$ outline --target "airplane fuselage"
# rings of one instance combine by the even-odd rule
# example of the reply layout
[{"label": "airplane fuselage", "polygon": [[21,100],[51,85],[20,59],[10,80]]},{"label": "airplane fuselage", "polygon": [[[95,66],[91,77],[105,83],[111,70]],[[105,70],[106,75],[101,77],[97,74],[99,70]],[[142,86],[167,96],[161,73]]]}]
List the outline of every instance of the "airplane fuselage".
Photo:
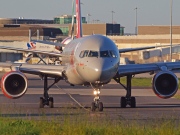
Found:
[{"label": "airplane fuselage", "polygon": [[107,83],[114,77],[117,72],[119,63],[119,53],[118,49],[114,43],[113,41],[106,37],[101,35],[93,35],[85,37],[76,39],[75,39],[65,46],[65,48],[63,51],[63,55],[62,59],[63,63],[62,64],[67,66],[66,72],[67,80],[69,83],[77,85],[86,85],[90,84],[90,83],[94,85],[99,84],[103,84]]}]

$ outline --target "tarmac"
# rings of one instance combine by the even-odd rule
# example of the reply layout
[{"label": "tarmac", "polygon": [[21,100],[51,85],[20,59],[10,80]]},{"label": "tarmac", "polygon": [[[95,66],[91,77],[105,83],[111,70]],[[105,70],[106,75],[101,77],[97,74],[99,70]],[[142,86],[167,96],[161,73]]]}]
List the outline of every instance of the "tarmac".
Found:
[{"label": "tarmac", "polygon": [[[46,106],[45,108],[39,108],[39,99],[43,94],[43,81],[37,77],[31,76],[28,76],[29,82],[29,87],[25,95],[18,99],[7,99],[0,91],[0,112],[1,116],[8,117],[13,117],[30,118],[30,117],[38,119],[43,116],[52,117],[63,117],[69,113],[73,116],[81,115],[87,113],[91,116],[97,115],[103,118],[108,116],[111,120],[120,120],[118,119],[129,120],[148,121],[160,119],[170,119],[175,118],[179,123],[180,109],[180,100],[173,97],[168,99],[161,99],[155,95],[151,88],[132,88],[132,96],[136,96],[136,108],[129,108],[131,107],[123,108],[120,107],[120,97],[125,95],[126,91],[118,84],[114,82],[106,85],[102,88],[100,98],[104,105],[104,109],[102,113],[97,111],[93,112],[90,111],[91,102],[93,101],[93,92],[91,87],[87,87],[77,86],[73,87],[63,81],[61,81],[57,84],[59,88],[55,86],[49,91],[50,96],[54,97],[54,108],[50,108]],[[80,107],[75,101],[73,101],[72,97],[79,103],[83,106]]]}]

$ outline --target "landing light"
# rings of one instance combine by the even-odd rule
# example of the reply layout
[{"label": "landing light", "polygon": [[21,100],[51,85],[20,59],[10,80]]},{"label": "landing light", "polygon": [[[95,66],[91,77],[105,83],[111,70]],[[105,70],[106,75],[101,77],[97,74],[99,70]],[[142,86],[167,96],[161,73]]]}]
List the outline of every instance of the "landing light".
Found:
[{"label": "landing light", "polygon": [[95,71],[98,71],[98,69],[95,69]]},{"label": "landing light", "polygon": [[94,95],[100,94],[100,91],[94,91]]}]

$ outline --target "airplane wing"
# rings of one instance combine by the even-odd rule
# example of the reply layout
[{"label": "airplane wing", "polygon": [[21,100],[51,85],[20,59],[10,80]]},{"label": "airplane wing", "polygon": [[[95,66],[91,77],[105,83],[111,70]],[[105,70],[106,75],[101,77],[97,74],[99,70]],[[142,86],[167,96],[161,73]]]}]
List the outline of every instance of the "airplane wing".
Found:
[{"label": "airplane wing", "polygon": [[[133,51],[137,51],[142,50],[155,48],[160,47],[170,47],[170,45],[159,45],[157,46],[153,46],[141,47],[133,48],[129,48],[119,49],[119,53],[124,53]],[[174,45],[172,46],[176,46],[178,45]]]},{"label": "airplane wing", "polygon": [[46,75],[49,77],[62,77],[62,73],[65,69],[67,67],[60,65],[43,65],[35,64],[37,65],[28,64],[24,64],[12,63],[8,63],[0,62],[1,67],[5,68],[9,68],[13,71],[21,71],[21,72],[30,74],[37,75],[41,76]]},{"label": "airplane wing", "polygon": [[62,57],[62,54],[61,53],[53,52],[49,52],[38,50],[32,50],[19,48],[13,47],[0,46],[0,49],[15,50],[16,51],[29,52],[35,53],[48,55],[51,56]]},{"label": "airplane wing", "polygon": [[121,77],[129,75],[133,75],[143,73],[148,73],[149,71],[149,73],[158,71],[162,70],[166,70],[166,69],[170,71],[179,70],[180,70],[180,62],[167,62],[165,63],[157,63],[141,64],[135,64],[123,65],[119,65],[118,72],[117,76]]},{"label": "airplane wing", "polygon": [[31,42],[41,43],[55,46],[64,46],[64,44],[51,42],[47,41],[35,40],[31,40]]}]

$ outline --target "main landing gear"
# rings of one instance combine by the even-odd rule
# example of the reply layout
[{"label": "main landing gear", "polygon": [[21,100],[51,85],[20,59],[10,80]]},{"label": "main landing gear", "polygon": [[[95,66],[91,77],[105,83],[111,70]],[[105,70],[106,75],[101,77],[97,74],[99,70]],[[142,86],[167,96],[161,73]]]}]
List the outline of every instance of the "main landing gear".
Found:
[{"label": "main landing gear", "polygon": [[116,82],[117,82],[123,86],[126,91],[127,92],[125,97],[121,97],[120,101],[120,105],[122,108],[126,108],[127,104],[128,105],[132,108],[135,108],[136,106],[136,101],[135,97],[132,97],[131,94],[131,83],[132,75],[128,75],[126,81],[126,86],[125,86],[120,82],[120,78],[114,78]]},{"label": "main landing gear", "polygon": [[104,103],[100,102],[100,96],[99,98],[100,90],[99,89],[95,89],[94,91],[95,99],[94,97],[94,102],[92,102],[91,107],[91,111],[95,111],[96,109],[97,107],[100,112],[103,111],[103,104]]},{"label": "main landing gear", "polygon": [[46,74],[44,77],[44,97],[40,97],[40,101],[39,106],[40,108],[44,108],[45,105],[49,106],[51,108],[55,107],[54,106],[54,101],[53,97],[49,97],[48,90],[56,83],[61,79],[59,78],[55,78],[53,85],[52,83],[48,88],[48,78]]}]

